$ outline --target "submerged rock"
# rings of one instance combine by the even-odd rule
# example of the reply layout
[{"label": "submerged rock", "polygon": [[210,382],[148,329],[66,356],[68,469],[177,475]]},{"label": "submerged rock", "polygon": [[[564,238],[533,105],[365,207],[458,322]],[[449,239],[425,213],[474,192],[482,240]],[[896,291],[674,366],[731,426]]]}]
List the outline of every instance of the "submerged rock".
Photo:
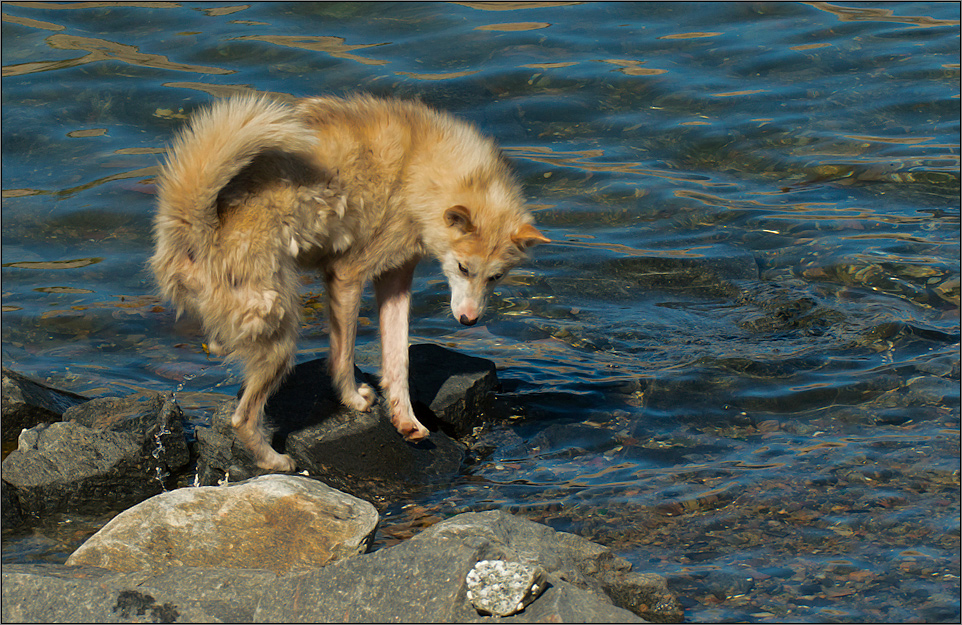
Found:
[{"label": "submerged rock", "polygon": [[268,569],[277,573],[320,567],[332,561],[367,551],[378,522],[378,514],[371,504],[307,478],[283,475],[266,475],[237,485],[221,487],[183,488],[156,496],[118,515],[71,555],[66,564],[95,566],[123,572],[170,566],[219,567]]},{"label": "submerged rock", "polygon": [[[410,348],[412,402],[418,417],[433,432],[428,439],[415,443],[406,443],[391,425],[384,400],[380,401],[370,412],[362,413],[341,405],[332,386],[325,360],[319,359],[298,365],[269,401],[265,409],[267,425],[272,434],[275,448],[291,455],[299,470],[355,495],[366,497],[380,497],[457,474],[461,468],[465,452],[464,447],[448,435],[462,436],[481,423],[481,416],[489,396],[498,384],[494,364],[489,361],[468,356],[435,345],[417,345]],[[210,428],[198,428],[198,481],[207,484],[246,479],[259,473],[251,455],[234,436],[229,420],[237,405],[236,399],[222,404],[212,417]],[[356,370],[356,378],[377,388],[377,380]]]},{"label": "submerged rock", "polygon": [[[641,615],[656,621],[679,621],[682,613],[661,577],[634,574],[627,563],[602,546],[499,511],[462,514],[442,522],[405,542],[379,551],[339,560],[317,569],[280,575],[266,570],[174,566],[123,573],[85,566],[5,565],[2,572],[2,620],[43,622],[79,620],[94,622],[142,621],[217,622],[486,622],[493,617],[479,615],[467,595],[467,575],[480,561],[495,560],[517,563],[544,571],[545,589],[518,613],[505,618],[514,622],[643,622]],[[659,605],[666,607],[662,613],[651,608]],[[635,613],[618,606],[633,607]]]},{"label": "submerged rock", "polygon": [[54,512],[102,512],[106,509],[132,505],[162,491],[171,475],[187,466],[189,456],[182,424],[183,415],[172,399],[157,393],[142,393],[123,398],[108,398],[93,400],[66,410],[61,421],[24,430],[20,433],[18,447],[2,461],[2,480],[11,488],[8,497],[15,498],[22,514],[35,519]]},{"label": "submerged rock", "polygon": [[76,394],[51,387],[6,368],[2,368],[2,393],[0,393],[0,403],[2,426],[2,438],[4,442],[16,441],[22,429],[33,427],[42,423],[60,421],[65,410],[88,399]]},{"label": "submerged rock", "polygon": [[729,245],[717,244],[690,250],[664,250],[661,254],[649,250],[646,254],[614,259],[605,262],[605,270],[612,275],[628,282],[645,288],[699,293],[704,295],[725,297],[737,295],[741,290],[736,281],[755,280],[759,277],[758,262],[751,253]]}]

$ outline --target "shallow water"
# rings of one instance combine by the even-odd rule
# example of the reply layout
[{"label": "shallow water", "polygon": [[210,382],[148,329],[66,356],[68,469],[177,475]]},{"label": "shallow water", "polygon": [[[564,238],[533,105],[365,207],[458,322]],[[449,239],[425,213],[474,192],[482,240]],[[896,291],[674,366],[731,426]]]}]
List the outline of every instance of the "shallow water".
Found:
[{"label": "shallow water", "polygon": [[[152,177],[165,143],[190,111],[215,97],[252,90],[297,96],[361,91],[416,97],[467,118],[498,138],[520,173],[542,229],[558,243],[542,247],[497,295],[485,325],[462,329],[445,310],[447,291],[436,264],[423,263],[415,281],[413,340],[442,343],[496,361],[503,384],[499,410],[506,416],[478,434],[465,476],[390,505],[378,545],[389,545],[453,513],[501,507],[608,545],[642,569],[667,576],[692,621],[958,621],[960,611],[959,422],[960,187],[959,8],[956,3],[605,4],[462,4],[154,3],[152,7],[3,3],[2,360],[6,366],[88,395],[183,388],[197,424],[223,395],[237,392],[240,374],[206,357],[196,323],[180,321],[153,294],[145,263],[151,249]],[[67,518],[29,536],[4,536],[3,561],[61,561],[100,522]],[[300,361],[321,356],[327,348],[321,282],[308,276]],[[378,335],[372,303],[366,302],[359,334],[359,361],[368,363]]]}]

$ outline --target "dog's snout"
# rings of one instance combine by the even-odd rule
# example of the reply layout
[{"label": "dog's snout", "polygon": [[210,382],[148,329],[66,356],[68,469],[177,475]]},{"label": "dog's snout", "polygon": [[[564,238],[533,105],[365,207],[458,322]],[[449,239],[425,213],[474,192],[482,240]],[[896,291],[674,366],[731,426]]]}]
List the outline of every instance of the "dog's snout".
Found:
[{"label": "dog's snout", "polygon": [[472,326],[476,324],[478,320],[478,317],[470,318],[466,315],[462,314],[459,319],[460,323],[467,326]]}]

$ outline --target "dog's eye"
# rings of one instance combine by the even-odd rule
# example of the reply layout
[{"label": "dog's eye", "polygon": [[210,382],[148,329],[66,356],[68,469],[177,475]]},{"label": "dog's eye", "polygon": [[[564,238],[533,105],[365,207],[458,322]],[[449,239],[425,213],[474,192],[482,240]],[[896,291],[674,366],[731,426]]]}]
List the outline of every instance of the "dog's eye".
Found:
[{"label": "dog's eye", "polygon": [[503,278],[504,274],[505,273],[498,273],[488,278],[489,282],[495,282]]},{"label": "dog's eye", "polygon": [[458,267],[461,273],[465,276],[469,276],[469,272],[467,268],[466,268],[460,263],[459,262]]}]

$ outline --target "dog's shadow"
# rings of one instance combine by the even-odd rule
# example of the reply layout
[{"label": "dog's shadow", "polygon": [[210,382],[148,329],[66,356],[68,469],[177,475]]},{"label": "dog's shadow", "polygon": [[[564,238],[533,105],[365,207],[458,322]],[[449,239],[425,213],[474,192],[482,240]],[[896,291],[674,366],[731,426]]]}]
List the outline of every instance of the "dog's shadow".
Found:
[{"label": "dog's shadow", "polygon": [[[347,407],[340,402],[327,368],[327,359],[316,359],[296,366],[265,405],[265,423],[273,434],[272,444],[277,449],[285,449],[289,435],[309,428],[338,431],[345,433],[387,429],[393,431],[383,397],[378,387],[378,377],[366,374],[355,366],[355,378],[358,383],[367,383],[378,393],[376,403],[369,412],[363,413]],[[441,422],[424,401],[414,400],[413,406],[417,419],[433,433],[443,428]],[[407,444],[423,450],[433,449],[435,445],[429,438]],[[428,402],[432,400],[435,393],[419,385],[418,389],[422,395],[426,392],[431,395]]]}]

